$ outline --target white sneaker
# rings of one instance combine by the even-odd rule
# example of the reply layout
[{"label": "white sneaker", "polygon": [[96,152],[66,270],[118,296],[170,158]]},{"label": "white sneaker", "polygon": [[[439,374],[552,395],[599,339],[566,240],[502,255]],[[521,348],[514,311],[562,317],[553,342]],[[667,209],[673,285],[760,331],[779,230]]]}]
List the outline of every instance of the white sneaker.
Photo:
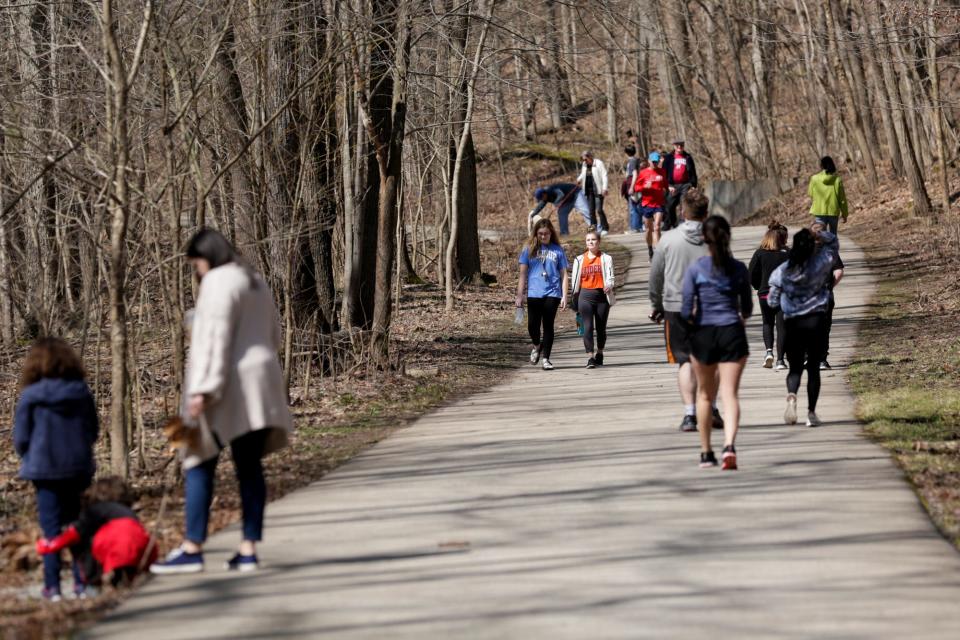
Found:
[{"label": "white sneaker", "polygon": [[797,398],[795,394],[787,394],[786,407],[784,414],[784,422],[789,425],[796,424],[797,420]]},{"label": "white sneaker", "polygon": [[812,411],[808,413],[806,424],[807,427],[817,427],[823,424],[820,418],[816,414],[816,413]]},{"label": "white sneaker", "polygon": [[548,358],[544,358],[542,363],[542,367],[544,371],[552,370],[555,368],[554,367]]},{"label": "white sneaker", "polygon": [[774,356],[772,350],[767,350],[764,359],[762,367],[769,369],[773,367],[774,361]]},{"label": "white sneaker", "polygon": [[539,361],[540,355],[540,347],[534,347],[531,352],[529,359],[531,364],[535,365]]},{"label": "white sneaker", "polygon": [[605,237],[610,234],[609,233],[607,230],[601,230],[600,232],[600,236],[601,238]]}]

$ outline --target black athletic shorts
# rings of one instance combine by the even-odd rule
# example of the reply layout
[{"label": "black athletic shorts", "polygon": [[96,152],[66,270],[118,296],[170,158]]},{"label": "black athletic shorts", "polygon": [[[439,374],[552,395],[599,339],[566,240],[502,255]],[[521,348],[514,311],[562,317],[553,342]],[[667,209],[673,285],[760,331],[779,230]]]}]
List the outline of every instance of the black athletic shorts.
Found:
[{"label": "black athletic shorts", "polygon": [[690,339],[692,328],[686,321],[682,319],[679,312],[664,311],[664,331],[667,359],[668,363],[683,365],[690,361],[691,344]]},{"label": "black athletic shorts", "polygon": [[715,364],[721,362],[736,362],[749,354],[748,342],[743,324],[739,322],[735,324],[720,326],[700,326],[691,335],[691,355],[702,364]]}]

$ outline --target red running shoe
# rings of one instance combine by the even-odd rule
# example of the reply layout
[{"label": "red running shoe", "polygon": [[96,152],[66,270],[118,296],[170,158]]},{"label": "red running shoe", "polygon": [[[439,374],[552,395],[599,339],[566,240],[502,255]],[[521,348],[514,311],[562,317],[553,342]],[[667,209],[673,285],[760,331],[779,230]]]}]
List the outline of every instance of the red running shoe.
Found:
[{"label": "red running shoe", "polygon": [[722,470],[738,470],[736,452],[733,446],[732,445],[724,447],[721,458],[722,461],[721,466]]}]

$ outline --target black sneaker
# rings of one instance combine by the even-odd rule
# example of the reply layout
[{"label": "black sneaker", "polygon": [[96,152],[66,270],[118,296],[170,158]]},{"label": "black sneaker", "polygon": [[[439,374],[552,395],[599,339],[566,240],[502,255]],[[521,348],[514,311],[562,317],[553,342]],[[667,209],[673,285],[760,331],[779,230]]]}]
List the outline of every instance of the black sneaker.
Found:
[{"label": "black sneaker", "polygon": [[654,253],[654,249],[652,246],[648,245],[648,259],[651,261]]},{"label": "black sneaker", "polygon": [[227,571],[248,572],[257,570],[259,567],[258,559],[256,554],[250,555],[241,555],[238,551],[224,564]]},{"label": "black sneaker", "polygon": [[603,366],[603,354],[602,352],[595,354],[594,359],[596,366]]},{"label": "black sneaker", "polygon": [[701,452],[700,457],[699,467],[702,469],[712,468],[718,466],[718,462],[713,451],[712,450],[707,452]]},{"label": "black sneaker", "polygon": [[828,370],[833,369],[827,360],[822,360],[819,366],[820,370]]},{"label": "black sneaker", "polygon": [[776,361],[775,369],[776,371],[780,371],[787,370],[788,369],[787,365],[783,359]]},{"label": "black sneaker", "polygon": [[693,432],[697,431],[697,424],[696,417],[692,415],[685,415],[683,419],[679,428],[683,432]]},{"label": "black sneaker", "polygon": [[590,357],[587,362],[586,367],[586,368],[591,369],[595,368],[596,364],[595,358],[594,357]]},{"label": "black sneaker", "polygon": [[712,428],[718,430],[722,430],[724,427],[724,421],[717,407],[712,408],[712,415],[713,419]]}]

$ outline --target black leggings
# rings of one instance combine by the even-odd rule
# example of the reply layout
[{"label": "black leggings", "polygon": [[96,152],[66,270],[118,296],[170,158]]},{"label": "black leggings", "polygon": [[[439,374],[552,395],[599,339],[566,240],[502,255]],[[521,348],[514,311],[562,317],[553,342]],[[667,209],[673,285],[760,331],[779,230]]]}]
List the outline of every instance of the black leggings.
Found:
[{"label": "black leggings", "polygon": [[826,317],[826,331],[827,339],[824,349],[824,355],[823,360],[826,360],[829,353],[829,343],[830,333],[832,329],[833,317],[833,313],[835,306],[835,299],[832,291],[831,290],[829,299]]},{"label": "black leggings", "polygon": [[583,341],[586,353],[594,353],[594,328],[596,328],[596,339],[597,349],[601,351],[605,348],[607,324],[610,308],[606,295],[602,289],[580,289],[578,300],[578,310],[580,314],[584,330]]},{"label": "black leggings", "polygon": [[[528,305],[528,331],[533,345],[541,347],[541,357],[549,359],[554,339],[554,325],[557,312],[560,302],[560,298],[550,297],[535,298],[531,297],[527,299]],[[541,324],[542,326],[542,341],[541,338]]]},{"label": "black leggings", "polygon": [[815,411],[820,391],[820,364],[825,356],[828,336],[827,313],[816,313],[785,319],[785,346],[789,367],[787,378],[787,392],[796,394],[799,389],[804,368],[806,368],[808,376],[807,390],[809,411]]},{"label": "black leggings", "polygon": [[783,360],[785,351],[784,344],[784,320],[782,310],[773,308],[768,305],[765,298],[759,298],[759,303],[762,319],[762,328],[764,344],[767,350],[772,350],[774,343],[774,331],[776,328],[776,355],[778,361]]}]

